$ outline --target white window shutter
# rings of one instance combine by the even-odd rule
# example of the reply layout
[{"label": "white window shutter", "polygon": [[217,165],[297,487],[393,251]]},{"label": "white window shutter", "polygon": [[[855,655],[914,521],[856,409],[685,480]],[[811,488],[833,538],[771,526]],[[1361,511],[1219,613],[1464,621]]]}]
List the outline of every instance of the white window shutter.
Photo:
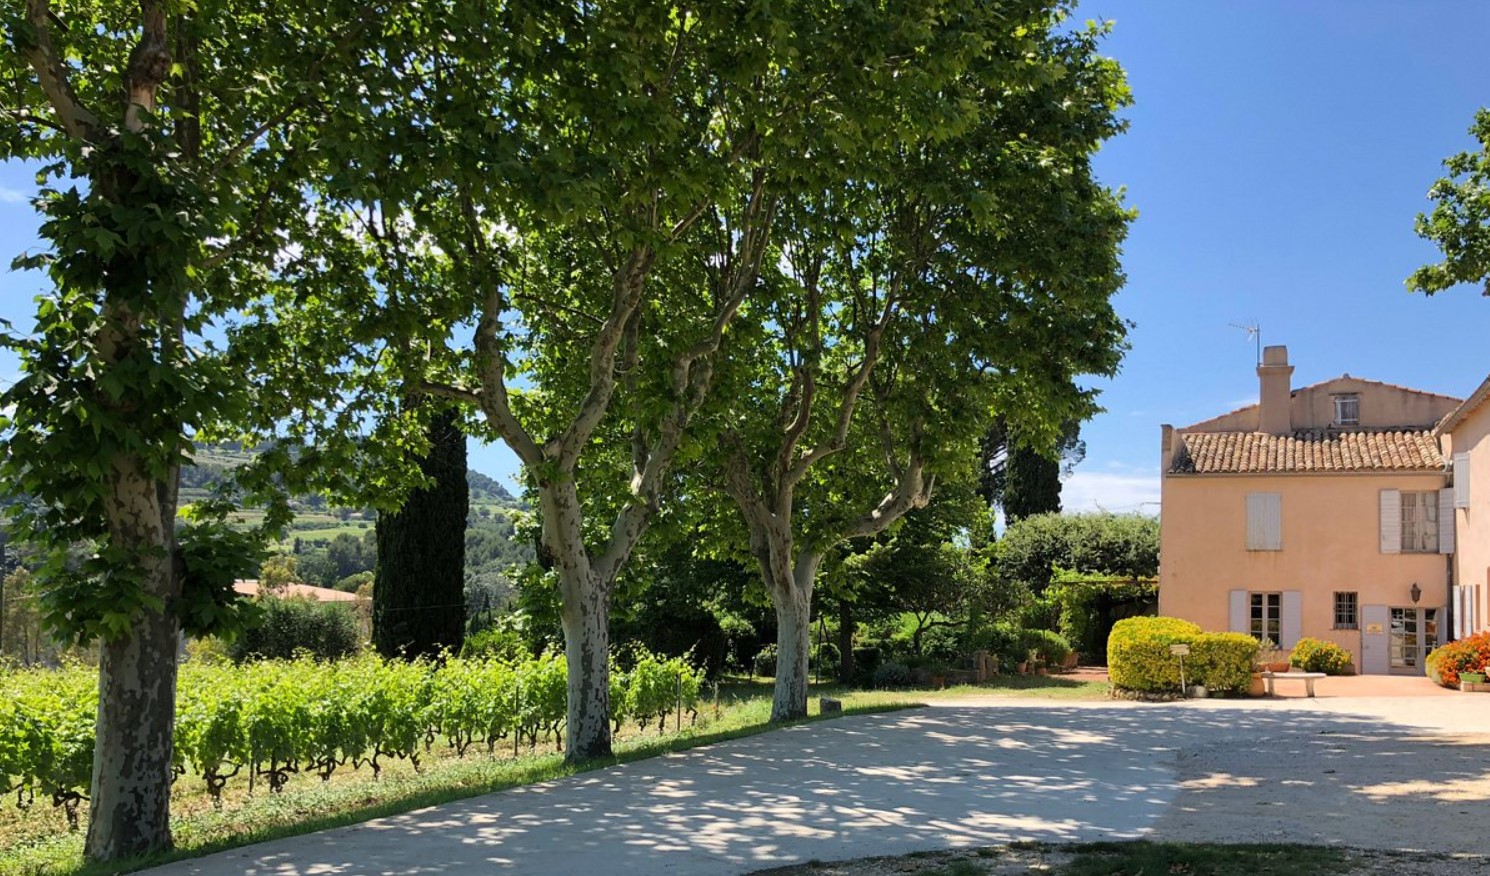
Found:
[{"label": "white window shutter", "polygon": [[1247,498],[1247,550],[1281,550],[1281,495],[1276,493],[1248,493]]},{"label": "white window shutter", "polygon": [[1380,512],[1380,552],[1385,553],[1401,553],[1401,493],[1396,490],[1381,490],[1379,494]]},{"label": "white window shutter", "polygon": [[1282,591],[1281,597],[1280,634],[1279,648],[1291,650],[1302,636],[1302,592],[1297,590]]},{"label": "white window shutter", "polygon": [[1454,453],[1453,458],[1454,497],[1453,506],[1457,508],[1470,508],[1470,453]]},{"label": "white window shutter", "polygon": [[1248,591],[1244,590],[1229,590],[1229,631],[1246,633],[1250,632],[1249,618],[1248,613],[1249,608]]},{"label": "white window shutter", "polygon": [[1438,553],[1443,554],[1452,554],[1456,551],[1455,540],[1456,529],[1454,505],[1455,497],[1453,489],[1441,489],[1438,494]]},{"label": "white window shutter", "polygon": [[1451,599],[1453,615],[1453,638],[1457,640],[1465,637],[1467,626],[1467,606],[1465,596],[1468,589],[1454,584],[1451,588]]}]

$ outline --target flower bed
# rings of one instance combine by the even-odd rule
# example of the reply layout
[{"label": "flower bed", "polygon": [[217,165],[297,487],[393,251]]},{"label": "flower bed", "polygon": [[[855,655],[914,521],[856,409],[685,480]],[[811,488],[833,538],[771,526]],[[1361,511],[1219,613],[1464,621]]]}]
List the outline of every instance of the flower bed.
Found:
[{"label": "flower bed", "polygon": [[1451,688],[1459,687],[1461,674],[1472,672],[1484,673],[1490,664],[1490,630],[1441,646],[1428,655],[1426,663],[1429,677],[1440,685]]}]

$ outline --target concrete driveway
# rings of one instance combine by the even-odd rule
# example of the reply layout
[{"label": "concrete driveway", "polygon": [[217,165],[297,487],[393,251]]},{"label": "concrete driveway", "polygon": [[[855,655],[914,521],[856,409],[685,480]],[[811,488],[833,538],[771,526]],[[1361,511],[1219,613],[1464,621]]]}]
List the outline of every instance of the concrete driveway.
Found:
[{"label": "concrete driveway", "polygon": [[1074,841],[1148,836],[1182,839],[1329,842],[1365,847],[1477,852],[1490,790],[1487,736],[1469,745],[1445,740],[1490,729],[1490,696],[1461,698],[1208,701],[1177,704],[1097,703],[1062,704],[1010,699],[947,703],[920,710],[815,723],[339,829],[240,849],[153,870],[159,876],[514,873],[531,874],[735,874],[785,864],[1027,840]]}]

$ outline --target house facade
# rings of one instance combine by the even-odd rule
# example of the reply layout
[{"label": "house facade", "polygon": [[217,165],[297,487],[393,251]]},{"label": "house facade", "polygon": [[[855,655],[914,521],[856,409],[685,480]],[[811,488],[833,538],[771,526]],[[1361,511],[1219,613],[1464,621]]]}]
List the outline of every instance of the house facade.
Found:
[{"label": "house facade", "polygon": [[[1460,399],[1347,376],[1294,390],[1285,347],[1268,347],[1258,368],[1260,402],[1185,428],[1162,428],[1160,614],[1188,619],[1207,629],[1247,632],[1288,648],[1305,635],[1335,642],[1352,653],[1359,673],[1422,673],[1425,653],[1463,628],[1464,591],[1455,588],[1456,500],[1440,425],[1463,406]],[[1478,461],[1490,478],[1490,404],[1465,415],[1463,440],[1484,443]],[[1490,552],[1480,558],[1482,584],[1490,572]],[[1475,523],[1490,531],[1489,507]],[[1460,609],[1457,622],[1450,619],[1450,606]]]},{"label": "house facade", "polygon": [[1450,460],[1455,498],[1453,513],[1456,533],[1456,548],[1453,587],[1451,591],[1451,636],[1459,638],[1490,629],[1490,377],[1438,426],[1445,455]]}]

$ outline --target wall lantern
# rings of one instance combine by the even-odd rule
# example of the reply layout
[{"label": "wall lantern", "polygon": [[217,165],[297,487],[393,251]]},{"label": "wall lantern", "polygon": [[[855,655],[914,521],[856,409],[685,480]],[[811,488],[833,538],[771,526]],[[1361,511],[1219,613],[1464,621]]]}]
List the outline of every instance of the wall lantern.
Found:
[{"label": "wall lantern", "polygon": [[1415,604],[1419,602],[1422,592],[1420,587],[1415,581],[1410,590],[1411,601]]}]

